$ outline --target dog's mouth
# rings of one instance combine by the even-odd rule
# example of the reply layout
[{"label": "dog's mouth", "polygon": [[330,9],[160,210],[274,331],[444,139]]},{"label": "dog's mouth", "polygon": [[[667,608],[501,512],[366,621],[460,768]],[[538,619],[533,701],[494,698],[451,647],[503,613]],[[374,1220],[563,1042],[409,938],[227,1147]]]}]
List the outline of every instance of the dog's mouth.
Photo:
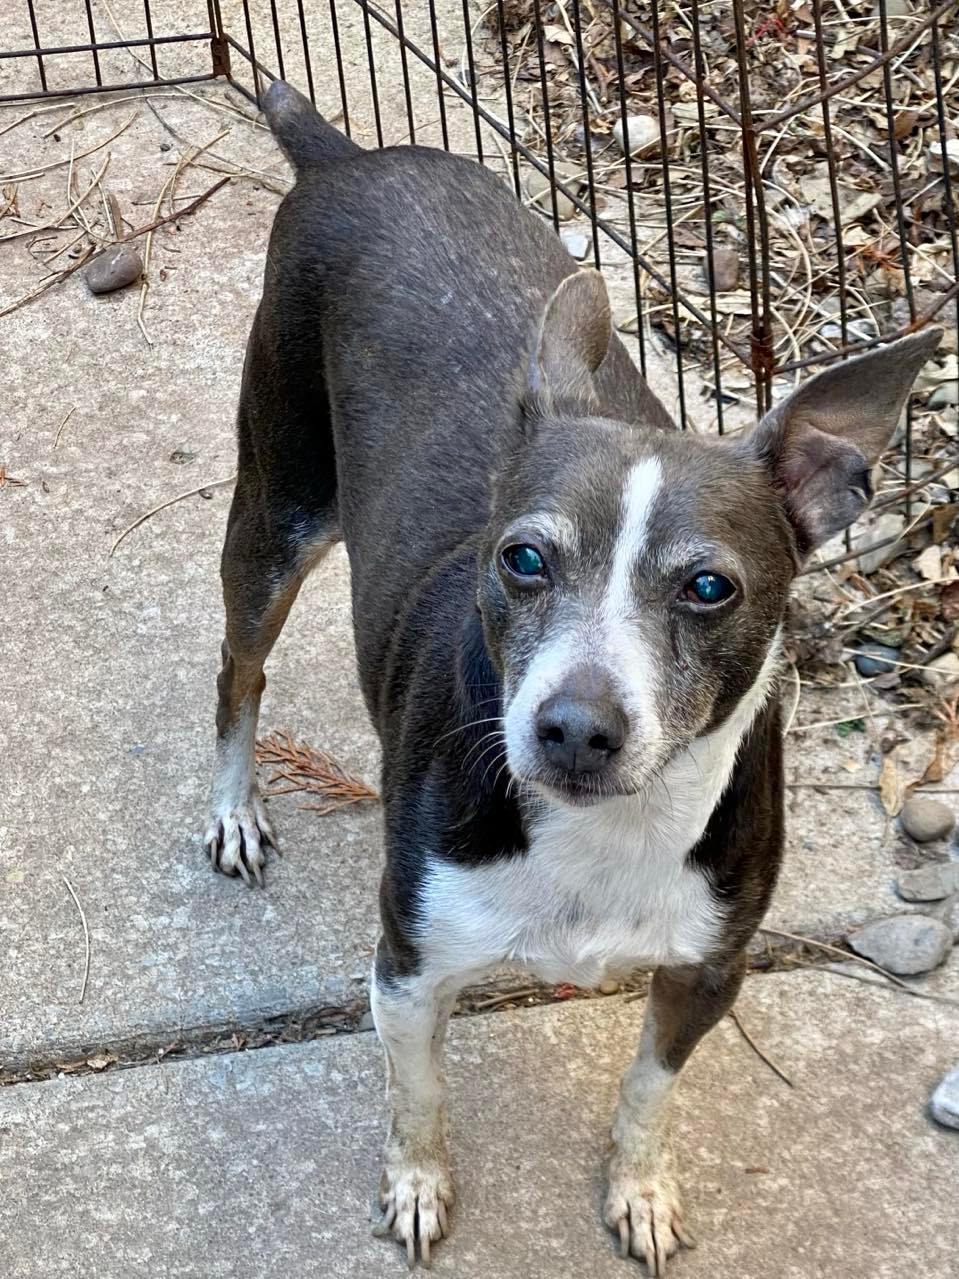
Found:
[{"label": "dog's mouth", "polygon": [[561,803],[569,807],[584,808],[593,806],[605,800],[634,793],[632,788],[610,778],[589,774],[579,777],[574,775],[552,774],[528,779],[528,786],[543,799]]}]

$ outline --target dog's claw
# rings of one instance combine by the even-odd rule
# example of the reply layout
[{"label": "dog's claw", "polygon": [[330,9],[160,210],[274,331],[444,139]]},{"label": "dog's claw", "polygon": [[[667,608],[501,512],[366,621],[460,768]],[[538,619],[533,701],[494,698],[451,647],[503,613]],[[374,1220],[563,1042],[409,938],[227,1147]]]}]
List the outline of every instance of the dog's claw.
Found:
[{"label": "dog's claw", "polygon": [[618,1225],[619,1229],[620,1243],[620,1256],[624,1259],[628,1259],[630,1252],[630,1226],[628,1218],[625,1216],[620,1218]]},{"label": "dog's claw", "polygon": [[612,1179],[606,1204],[605,1221],[618,1235],[620,1255],[625,1258],[632,1256],[644,1261],[649,1275],[659,1279],[666,1275],[669,1260],[681,1247],[694,1248],[695,1242],[683,1226],[678,1186],[670,1175],[647,1175],[621,1170]]},{"label": "dog's claw", "polygon": [[279,850],[261,798],[256,792],[246,801],[216,814],[206,832],[204,841],[213,869],[231,877],[238,874],[247,886],[265,887],[263,869],[266,863],[266,849]]},{"label": "dog's claw", "polygon": [[426,1269],[431,1267],[433,1244],[448,1234],[448,1207],[453,1194],[447,1170],[437,1165],[429,1166],[394,1164],[390,1160],[384,1173],[380,1197],[383,1219],[374,1229],[374,1234],[381,1237],[390,1234],[404,1247],[408,1266],[412,1270],[418,1262]]}]

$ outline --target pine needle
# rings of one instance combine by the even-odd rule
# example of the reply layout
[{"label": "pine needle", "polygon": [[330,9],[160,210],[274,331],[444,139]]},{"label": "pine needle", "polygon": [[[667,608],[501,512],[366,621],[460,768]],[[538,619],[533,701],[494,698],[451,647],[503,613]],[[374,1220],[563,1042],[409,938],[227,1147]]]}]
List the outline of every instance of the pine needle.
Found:
[{"label": "pine needle", "polygon": [[379,800],[378,792],[364,782],[348,773],[330,753],[303,743],[295,743],[289,731],[277,730],[256,742],[256,756],[258,763],[273,766],[276,770],[267,782],[269,796],[292,793],[303,793],[317,797],[321,803],[300,806],[305,810],[325,815],[349,805]]}]

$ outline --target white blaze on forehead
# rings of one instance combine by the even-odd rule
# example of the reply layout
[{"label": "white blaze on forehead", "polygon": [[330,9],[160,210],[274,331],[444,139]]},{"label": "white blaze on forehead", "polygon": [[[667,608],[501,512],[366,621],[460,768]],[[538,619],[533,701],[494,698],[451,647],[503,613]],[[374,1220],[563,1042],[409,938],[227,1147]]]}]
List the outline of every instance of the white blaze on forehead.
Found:
[{"label": "white blaze on forehead", "polygon": [[631,584],[633,569],[646,543],[650,514],[660,491],[662,480],[662,469],[657,459],[649,458],[633,466],[626,474],[621,497],[621,516],[616,538],[609,582],[604,603],[604,612],[608,620],[620,619],[633,611]]},{"label": "white blaze on forehead", "polygon": [[638,617],[633,582],[635,567],[647,545],[650,516],[661,489],[663,476],[659,460],[649,458],[633,466],[626,474],[622,488],[620,522],[616,535],[609,577],[601,607],[599,620],[611,675],[621,694],[632,732],[637,734],[648,752],[654,750],[663,733],[654,695],[661,676]]}]

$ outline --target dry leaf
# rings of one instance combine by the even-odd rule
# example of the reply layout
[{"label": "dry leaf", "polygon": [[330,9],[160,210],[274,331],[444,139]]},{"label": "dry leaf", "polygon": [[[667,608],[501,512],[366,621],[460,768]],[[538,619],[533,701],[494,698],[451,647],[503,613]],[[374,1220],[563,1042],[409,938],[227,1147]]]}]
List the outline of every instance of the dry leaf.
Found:
[{"label": "dry leaf", "polygon": [[884,809],[889,816],[896,816],[901,811],[904,800],[904,790],[901,777],[893,753],[889,753],[883,761],[879,780],[880,798]]},{"label": "dry leaf", "polygon": [[98,1072],[106,1069],[118,1060],[114,1055],[107,1053],[100,1053],[86,1059],[86,1065],[91,1069]]},{"label": "dry leaf", "polygon": [[949,773],[959,757],[959,742],[954,741],[947,743],[947,736],[945,732],[940,732],[937,736],[933,754],[917,784],[941,783]]},{"label": "dry leaf", "polygon": [[942,580],[942,561],[939,546],[931,545],[924,549],[915,561],[914,567],[925,580],[935,582]]}]

